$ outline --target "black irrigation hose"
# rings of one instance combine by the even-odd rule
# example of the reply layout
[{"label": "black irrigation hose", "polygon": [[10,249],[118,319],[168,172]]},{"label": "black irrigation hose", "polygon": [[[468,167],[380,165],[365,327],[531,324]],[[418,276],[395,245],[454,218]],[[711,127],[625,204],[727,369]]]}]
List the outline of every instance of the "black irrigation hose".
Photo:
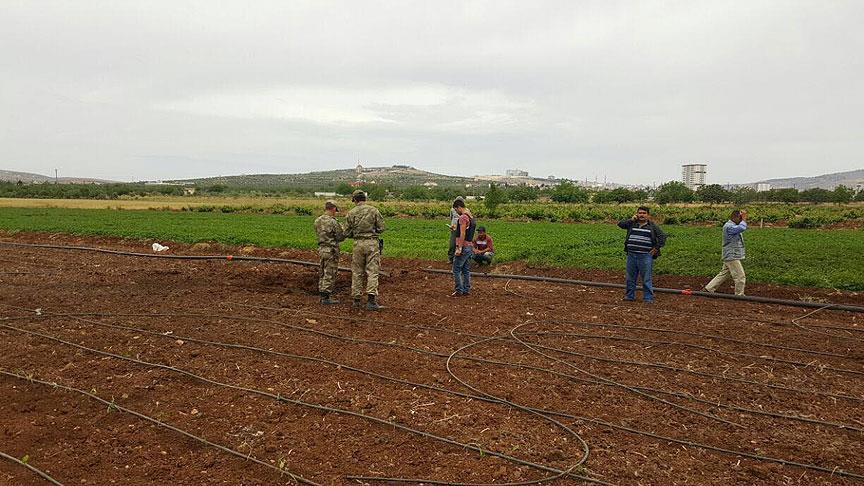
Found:
[{"label": "black irrigation hose", "polygon": [[404,431],[426,438],[509,461],[513,463],[530,467],[544,471],[559,474],[563,472],[569,477],[580,479],[587,482],[604,485],[609,484],[598,480],[570,473],[566,471],[521,459],[499,452],[484,449],[472,444],[462,443],[458,441],[410,427],[391,421],[349,410],[330,407],[288,398],[262,390],[219,382],[177,367],[142,360],[91,348],[42,333],[16,327],[0,323],[0,327],[49,340],[95,354],[106,356],[134,363],[140,365],[164,370],[183,375],[201,382],[261,396],[275,400],[276,402],[314,409],[322,412],[333,413],[351,416]]},{"label": "black irrigation hose", "polygon": [[855,340],[855,341],[864,342],[864,339],[852,336],[840,336],[833,334],[814,330],[798,323],[798,321],[802,320],[820,311],[833,308],[833,305],[827,305],[812,311],[802,316],[800,316],[791,320],[792,324],[798,328],[813,333],[828,336],[833,338]]},{"label": "black irrigation hose", "polygon": [[[402,349],[419,354],[436,356],[441,358],[445,358],[449,355],[393,342],[386,342],[348,337],[273,320],[212,314],[173,313],[161,314],[120,314],[86,313],[90,316],[141,317],[200,317],[220,319],[264,323],[317,335],[345,342]],[[605,362],[643,367],[650,367],[699,376],[716,380],[735,382],[761,387],[808,395],[817,395],[835,399],[864,402],[864,398],[841,394],[803,389],[767,383],[741,378],[730,377],[695,371],[661,364],[637,362],[598,357],[591,355],[580,355],[589,359]],[[511,363],[488,361],[487,362],[507,366]],[[8,307],[16,308],[14,306],[4,305]]]},{"label": "black irrigation hose", "polygon": [[[654,287],[654,293],[666,293],[679,295],[694,296],[751,302],[811,308],[819,308],[826,305],[823,303],[755,296],[741,296],[730,294],[714,293],[710,292]],[[626,288],[623,284],[538,276],[471,272],[471,277],[483,277],[558,283],[621,289]],[[864,307],[840,304],[831,304],[831,309],[836,310],[864,313]],[[450,274],[449,270],[426,268],[421,270],[429,273]]]},{"label": "black irrigation hose", "polygon": [[313,486],[323,486],[288,471],[246,454],[241,453],[230,448],[213,442],[184,430],[144,414],[116,404],[114,400],[109,401],[90,392],[53,382],[44,381],[31,376],[25,376],[0,369],[0,374],[43,385],[50,386],[54,388],[80,394],[106,405],[108,411],[115,410],[127,413],[136,417],[185,436],[195,441],[235,456],[247,461],[251,461],[257,464],[265,466],[278,472],[282,475],[287,475],[296,482]]},{"label": "black irrigation hose", "polygon": [[841,374],[848,374],[864,376],[864,372],[814,363],[807,363],[768,356],[737,352],[718,349],[696,344],[673,341],[660,341],[619,336],[611,336],[591,334],[556,332],[546,332],[541,334],[546,336],[569,337],[600,340],[619,341],[648,344],[652,346],[674,346],[697,349],[708,353],[723,354],[727,355],[768,361],[785,364],[789,365],[796,369],[802,368],[807,369],[813,368],[819,372],[826,370]]},{"label": "black irrigation hose", "polygon": [[[33,466],[26,462],[2,452],[0,452],[0,457],[9,461],[17,464],[28,469],[32,472],[36,474],[48,482],[56,486],[63,486],[62,484],[43,471]],[[0,373],[2,373],[1,369]]]},{"label": "black irrigation hose", "polygon": [[[605,427],[651,438],[662,442],[669,442],[682,445],[765,462],[771,462],[783,465],[794,466],[824,472],[837,473],[836,469],[829,470],[820,466],[808,464],[723,448],[665,436],[608,422],[598,419],[573,415],[551,410],[527,407],[541,413],[577,421],[581,421]],[[468,394],[431,385],[416,383],[386,376],[320,358],[301,356],[242,345],[222,344],[228,347],[258,350],[267,353],[291,358],[295,357],[330,364],[338,368],[342,368],[399,383],[454,395],[465,398],[475,399],[492,403],[499,403],[487,397]],[[514,363],[501,362],[470,357],[459,357],[467,360],[542,371],[558,376],[565,377],[578,382],[588,382],[588,381],[549,369],[538,368]],[[791,416],[787,417],[780,414],[779,418],[789,418],[856,430],[854,427]],[[216,343],[189,338],[190,342]],[[158,334],[154,331],[140,330],[140,332],[151,334]],[[425,354],[449,357],[430,352]],[[73,316],[65,314],[54,314],[54,316]],[[716,403],[695,399],[702,402],[721,405]],[[99,323],[104,326],[113,327],[114,325]],[[664,392],[659,390],[646,389],[650,391]],[[165,337],[172,337],[161,333],[157,333]],[[116,326],[125,329],[127,326]],[[134,327],[127,330],[136,330]],[[136,316],[149,316],[145,314]],[[860,477],[850,473],[854,477]]]},{"label": "black irrigation hose", "polygon": [[677,334],[733,343],[749,346],[755,346],[807,354],[847,359],[859,359],[853,356],[808,349],[791,347],[767,343],[731,338],[720,335],[660,328],[643,326],[603,323],[593,323],[564,319],[553,319],[551,320],[539,320],[534,322],[552,324],[561,323],[574,324],[589,327],[612,328],[631,330],[647,331],[664,334]]},{"label": "black irrigation hose", "polygon": [[[185,260],[210,260],[267,262],[284,263],[312,267],[319,267],[320,263],[301,260],[270,257],[258,257],[242,255],[188,255],[156,254],[132,252],[99,248],[91,247],[56,245],[19,243],[4,241],[0,241],[0,245],[4,246],[23,247],[77,251],[85,251],[124,256],[140,257],[162,259]],[[351,269],[347,267],[337,267],[341,271],[351,272]],[[381,271],[379,275],[388,276],[390,275],[386,272]]]},{"label": "black irrigation hose", "polygon": [[[307,355],[300,355],[271,350],[248,345],[207,340],[133,327],[114,324],[109,324],[82,318],[81,315],[69,314],[44,313],[43,315],[11,318],[0,318],[0,321],[46,319],[50,317],[67,317],[96,326],[131,331],[171,340],[180,339],[187,342],[192,342],[231,349],[240,349],[294,359],[310,361],[329,365],[339,369],[343,369],[405,385],[456,394],[462,397],[482,400],[483,397],[475,395],[463,395],[447,389],[400,379],[354,367],[345,363]],[[664,390],[638,386],[631,386],[636,389],[647,392],[664,394],[712,406],[753,414],[826,426],[846,430],[858,431],[864,433],[864,429],[840,423],[737,406],[699,398],[687,393]],[[615,385],[597,380],[586,379],[548,369],[514,363],[483,359],[472,356],[460,356],[459,359],[549,373],[575,382],[615,387]],[[447,357],[447,355],[429,352],[427,354],[439,357]],[[490,336],[475,336],[481,338]]]},{"label": "black irrigation hose", "polygon": [[[737,455],[743,457],[790,466],[795,466],[847,477],[859,479],[864,479],[864,475],[861,475],[840,470],[838,468],[830,469],[819,466],[743,452],[707,445],[679,439],[675,439],[658,435],[653,433],[614,424],[602,420],[586,417],[582,417],[559,412],[545,411],[545,413],[601,425],[615,429],[622,430],[652,438],[664,440],[696,448],[699,448],[727,454]],[[465,386],[481,394],[490,396],[482,391],[461,380],[451,373],[452,376]],[[467,344],[463,349],[478,343]],[[490,339],[501,339],[500,337]]]},{"label": "black irrigation hose", "polygon": [[[702,372],[656,363],[649,363],[614,359],[582,354],[571,353],[579,356],[598,361],[661,369],[704,377],[717,380],[734,382],[791,392],[829,397],[833,399],[841,399],[860,402],[864,402],[864,398],[840,394],[795,388],[782,385],[778,385],[740,378],[730,377]],[[353,338],[267,319],[205,314],[167,314],[171,316],[189,316],[218,318],[222,319],[248,321],[271,324],[356,344],[364,344],[404,349],[416,353],[433,355],[446,358],[447,354],[434,352],[394,342],[384,342],[357,338]],[[375,322],[393,324],[379,319]],[[136,314],[132,316],[147,316],[148,314],[140,315]],[[123,314],[114,314],[121,317]]]},{"label": "black irrigation hose", "polygon": [[[790,326],[790,322],[762,319],[725,313],[705,312],[703,311],[699,313],[653,307],[649,309],[651,314],[657,313],[681,316],[687,316],[703,320],[711,318],[719,318],[732,321],[741,321],[752,322],[777,326]],[[820,328],[842,331],[864,333],[864,328],[855,328],[814,323],[809,326]],[[609,307],[615,310],[623,309],[621,303],[613,304],[593,301],[595,302],[579,302],[581,306],[593,305],[601,307]],[[628,311],[635,315],[641,315],[639,307],[627,306]]]},{"label": "black irrigation hose", "polygon": [[[735,427],[740,428],[746,428],[740,424],[688,407],[657,397],[636,388],[614,380],[595,374],[571,364],[561,361],[578,372],[588,376],[602,383],[618,387],[647,399],[659,402],[670,407],[689,413],[697,415]],[[451,370],[449,364],[453,357],[463,350],[489,341],[502,339],[501,337],[495,336],[468,344],[457,349],[448,358],[447,365],[447,369],[454,378],[465,386],[482,394],[480,390],[472,387],[454,375]],[[530,346],[513,336],[516,341],[526,347],[533,350]]]}]

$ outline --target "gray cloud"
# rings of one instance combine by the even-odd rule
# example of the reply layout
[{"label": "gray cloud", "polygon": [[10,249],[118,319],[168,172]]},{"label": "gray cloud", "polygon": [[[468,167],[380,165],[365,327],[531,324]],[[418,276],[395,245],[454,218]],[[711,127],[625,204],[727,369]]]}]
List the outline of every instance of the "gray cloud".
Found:
[{"label": "gray cloud", "polygon": [[360,159],[369,165],[407,163],[431,170],[467,175],[520,167],[537,174],[649,184],[677,178],[682,161],[708,161],[711,182],[740,182],[775,176],[807,175],[862,167],[864,93],[857,87],[864,74],[863,2],[788,2],[569,2],[219,2],[5,2],[0,17],[0,167],[37,172],[122,179],[167,178],[257,172],[291,172],[345,167]]}]

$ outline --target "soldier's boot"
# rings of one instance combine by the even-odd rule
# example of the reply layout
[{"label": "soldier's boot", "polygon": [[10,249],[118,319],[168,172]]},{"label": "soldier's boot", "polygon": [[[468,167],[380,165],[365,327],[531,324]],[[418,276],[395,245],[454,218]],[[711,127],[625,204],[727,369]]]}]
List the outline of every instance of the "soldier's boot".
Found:
[{"label": "soldier's boot", "polygon": [[338,304],[339,301],[335,299],[331,298],[331,294],[328,292],[320,292],[320,303],[326,305]]},{"label": "soldier's boot", "polygon": [[359,297],[355,297],[353,298],[352,307],[355,308],[359,308],[362,306],[362,302],[360,298]]},{"label": "soldier's boot", "polygon": [[373,294],[369,294],[366,306],[366,309],[376,311],[381,309],[383,307],[378,304],[376,300],[376,296]]}]

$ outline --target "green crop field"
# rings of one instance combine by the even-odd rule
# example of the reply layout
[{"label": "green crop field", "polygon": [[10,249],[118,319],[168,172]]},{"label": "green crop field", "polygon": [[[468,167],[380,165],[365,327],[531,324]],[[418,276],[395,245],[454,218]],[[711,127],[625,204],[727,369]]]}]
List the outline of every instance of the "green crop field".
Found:
[{"label": "green crop field", "polygon": [[[313,216],[262,214],[226,214],[218,212],[136,211],[96,209],[25,208],[0,208],[0,229],[8,231],[43,231],[90,235],[107,235],[154,240],[172,240],[186,242],[211,241],[229,244],[252,244],[264,247],[315,248],[315,239],[312,228]],[[805,286],[864,290],[864,230],[828,229],[752,228],[746,235],[748,257],[746,264],[748,280]],[[573,224],[538,222],[483,221],[495,241],[498,261],[523,260],[536,265],[623,270],[623,231],[612,224]],[[655,271],[660,274],[689,275],[711,277],[719,268],[720,229],[715,227],[669,225],[665,227],[669,237],[663,256],[658,260]],[[387,256],[396,256],[443,260],[446,256],[448,233],[446,218],[428,220],[424,219],[390,218],[385,236]],[[342,246],[346,250],[350,249],[350,242]]]}]

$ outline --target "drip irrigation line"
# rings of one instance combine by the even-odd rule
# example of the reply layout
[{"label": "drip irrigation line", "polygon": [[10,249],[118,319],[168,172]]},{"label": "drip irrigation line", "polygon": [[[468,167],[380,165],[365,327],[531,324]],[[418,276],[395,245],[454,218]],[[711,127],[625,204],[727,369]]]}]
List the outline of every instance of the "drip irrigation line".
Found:
[{"label": "drip irrigation line", "polygon": [[[472,483],[463,483],[424,479],[408,478],[399,478],[375,476],[358,476],[350,475],[345,477],[345,479],[366,482],[368,481],[379,482],[410,483],[419,485],[428,484],[448,486],[526,486],[540,484],[560,479],[568,475],[575,467],[575,466],[557,475],[530,481],[499,483],[488,483],[484,484]],[[609,484],[607,483],[597,483],[600,484]]]},{"label": "drip irrigation line", "polygon": [[[302,308],[267,307],[230,301],[218,303],[221,306],[226,306],[235,305],[250,308],[286,312],[290,312],[296,315],[303,315],[361,322],[367,322],[375,324],[382,324],[392,325],[405,328],[439,332],[470,337],[486,337],[480,335],[436,327],[408,325],[381,319],[366,318],[354,316],[342,316],[307,310]],[[396,309],[399,308],[388,305],[384,308]]]},{"label": "drip irrigation line", "polygon": [[[840,394],[810,390],[759,382],[742,378],[730,377],[691,370],[662,364],[638,362],[599,357],[600,356],[573,353],[578,356],[590,359],[619,364],[624,364],[642,367],[653,367],[718,380],[735,382],[792,392],[825,396],[830,398],[864,402],[864,398]],[[393,342],[384,342],[352,338],[326,333],[297,326],[293,326],[276,321],[255,318],[250,320],[257,322],[268,323],[325,335],[333,338],[355,343],[376,345],[399,348],[422,354],[428,354],[441,357],[447,357],[442,353],[437,353]],[[355,320],[365,320],[379,324],[383,322],[389,325],[404,327],[404,325],[390,321],[373,320],[350,317],[338,317],[342,319]],[[572,353],[562,349],[546,347],[548,350]],[[250,319],[248,318],[238,317],[218,316],[227,319]],[[464,334],[471,337],[485,338],[490,336]],[[244,304],[244,306],[256,308],[269,309],[269,308]]]},{"label": "drip irrigation line", "polygon": [[[261,390],[217,381],[178,367],[146,361],[88,347],[45,334],[0,323],[0,327],[49,340],[84,351],[125,361],[152,368],[161,369],[188,377],[207,384],[214,385],[272,399],[279,403],[284,403],[316,410],[321,412],[332,413],[350,416],[393,428],[429,439],[498,458],[517,464],[556,474],[561,474],[562,470],[495,451],[483,449],[475,445],[461,442],[417,429],[392,421],[349,410],[326,406],[289,398]],[[594,479],[573,474],[567,476],[598,484],[607,484]]]},{"label": "drip irrigation line", "polygon": [[[688,316],[703,320],[709,318],[719,318],[725,320],[742,321],[788,327],[791,325],[787,322],[779,321],[742,316],[709,312],[699,312],[699,313],[676,310],[662,309],[654,307],[649,310],[651,314],[657,313],[681,316]],[[852,332],[859,332],[864,333],[864,328],[855,328],[840,326],[836,326],[814,323],[809,326],[814,327]],[[601,302],[580,302],[580,306],[589,305],[594,305],[602,307],[610,307],[614,310],[623,308],[621,304],[612,304]],[[643,309],[637,307],[628,306],[628,311],[638,315]]]},{"label": "drip irrigation line", "polygon": [[819,372],[826,370],[841,374],[848,374],[864,376],[864,372],[829,366],[816,363],[807,363],[768,356],[722,350],[696,344],[673,341],[660,341],[619,336],[609,336],[590,334],[559,332],[537,334],[541,335],[548,335],[562,337],[572,337],[584,339],[593,339],[600,340],[621,341],[640,344],[648,344],[652,347],[657,346],[677,346],[696,349],[711,353],[722,354],[760,360],[775,362],[789,365],[796,369],[800,367],[807,369],[813,368]]},{"label": "drip irrigation line", "polygon": [[46,481],[56,486],[63,486],[62,484],[49,475],[43,471],[17,458],[2,452],[0,452],[0,457],[28,469],[42,478]]},{"label": "drip irrigation line", "polygon": [[[262,323],[317,335],[348,343],[386,347],[406,350],[417,354],[434,356],[445,358],[449,355],[394,342],[385,342],[339,335],[301,326],[293,325],[278,321],[256,317],[243,317],[213,314],[173,313],[143,314],[127,314],[89,313],[85,315],[100,317],[169,317],[173,318],[184,317],[197,317]],[[716,380],[733,382],[807,395],[815,395],[858,402],[864,402],[864,398],[836,393],[826,392],[761,382],[744,378],[730,377],[697,371],[656,363],[650,363],[621,360],[590,355],[576,355],[598,361],[642,367],[657,368]],[[572,353],[565,350],[558,350],[567,353]],[[8,307],[17,308],[4,304],[0,304]]]},{"label": "drip irrigation line", "polygon": [[[723,294],[704,291],[695,291],[688,289],[677,289],[654,287],[654,293],[665,293],[689,296],[694,296],[750,302],[782,305],[798,307],[817,308],[823,306],[824,304],[805,301],[753,296],[742,296],[731,294]],[[622,284],[539,276],[471,272],[471,277],[482,277],[534,281],[571,284],[607,288],[623,289],[626,285]],[[841,304],[832,304],[832,309],[864,313],[864,307]],[[421,270],[428,273],[451,274],[449,270],[426,268]]]},{"label": "drip irrigation line", "polygon": [[[691,414],[697,415],[735,427],[740,428],[745,428],[743,425],[688,407],[660,398],[620,382],[595,374],[571,364],[561,361],[576,371],[603,383],[615,386],[623,389],[647,399],[659,402],[663,404]],[[502,339],[499,337],[492,337],[467,344],[457,349],[448,357],[447,364],[447,370],[455,379],[467,387],[479,393],[484,393],[460,379],[451,371],[450,364],[454,356],[465,349],[494,340]],[[515,341],[530,349],[532,348],[514,336]],[[513,335],[512,329],[510,334]]]},{"label": "drip irrigation line", "polygon": [[[212,260],[235,261],[249,261],[267,263],[271,262],[291,264],[310,267],[319,267],[320,263],[301,260],[270,257],[258,257],[243,255],[190,255],[156,254],[124,251],[90,247],[60,245],[17,243],[5,241],[0,241],[0,245],[4,246],[21,247],[75,251],[81,251],[102,253],[114,255],[160,259],[181,260]],[[347,267],[338,267],[339,271],[349,272],[352,270]],[[379,274],[385,276],[390,276],[387,272],[380,271]]]},{"label": "drip irrigation line", "polygon": [[[585,422],[632,434],[647,437],[662,442],[669,442],[695,448],[707,450],[738,457],[743,457],[764,462],[770,462],[783,465],[800,467],[817,471],[836,473],[837,471],[828,469],[813,465],[734,450],[661,435],[646,431],[616,424],[592,417],[578,416],[557,411],[539,408],[525,407],[541,413],[577,421]],[[378,377],[387,380],[431,390],[450,394],[460,397],[479,400],[491,403],[500,403],[485,396],[469,394],[437,386],[411,382],[371,372],[319,358],[309,357],[313,360],[332,363],[334,366]],[[579,382],[589,382],[579,378],[552,370],[511,363],[460,356],[459,359],[463,359],[542,371],[558,376],[566,377]],[[856,430],[855,428],[833,423],[791,416],[785,417],[781,415],[780,418],[789,418]],[[262,352],[291,357],[296,355],[261,349]],[[721,407],[721,404],[704,401]],[[762,413],[757,410],[753,413]],[[243,345],[237,346],[248,347]]]},{"label": "drip irrigation line", "polygon": [[244,454],[228,447],[208,440],[185,430],[161,421],[145,414],[119,405],[113,399],[109,401],[91,392],[53,382],[46,381],[30,376],[25,376],[0,369],[0,374],[30,382],[53,387],[82,395],[106,405],[108,412],[115,410],[123,412],[172,431],[176,432],[202,444],[206,445],[248,461],[267,467],[289,477],[299,483],[315,486],[323,486],[312,481],[256,458],[248,454]]},{"label": "drip irrigation line", "polygon": [[750,346],[756,346],[795,352],[806,354],[857,360],[858,358],[854,356],[801,348],[790,347],[773,344],[738,339],[717,335],[711,334],[643,326],[617,324],[603,323],[593,323],[564,319],[553,319],[551,320],[538,320],[533,322],[555,324],[560,323],[573,324],[590,327],[611,328],[617,328],[621,329],[647,331],[666,334],[679,334],[683,335],[728,342]]},{"label": "drip irrigation line", "polygon": [[[186,342],[191,342],[230,349],[240,349],[292,359],[311,361],[393,382],[414,387],[420,387],[440,392],[455,394],[461,397],[484,400],[482,396],[458,393],[449,389],[405,380],[377,373],[361,368],[354,367],[348,364],[319,357],[282,352],[248,345],[207,340],[174,334],[115,324],[109,324],[82,318],[76,315],[47,313],[41,316],[32,316],[13,318],[17,320],[45,319],[49,317],[69,317],[91,325],[140,333],[171,340],[181,339]],[[630,385],[634,388],[651,393],[659,393],[713,406],[747,413],[815,424],[846,430],[864,432],[863,428],[840,423],[737,406],[716,401],[701,399],[687,393]],[[518,363],[505,362],[469,356],[461,356],[458,358],[482,363],[498,365],[549,373],[580,383],[601,385],[614,387],[614,385],[597,380],[585,379],[550,369],[531,366]],[[442,358],[450,355],[429,353]]]},{"label": "drip irrigation line", "polygon": [[[771,462],[788,466],[794,466],[851,478],[864,479],[864,475],[849,472],[836,468],[830,469],[820,466],[761,455],[728,449],[665,436],[616,424],[599,419],[574,415],[562,412],[534,409],[563,418],[569,418],[576,421],[581,421],[656,439],[660,441],[665,441],[696,448],[767,462]],[[486,395],[486,393],[464,382],[459,382],[478,393]],[[454,374],[454,379],[460,380]]]},{"label": "drip irrigation line", "polygon": [[63,266],[54,265],[41,262],[23,260],[21,259],[0,259],[0,262],[20,264],[35,266],[40,267],[52,268],[63,269]]},{"label": "drip irrigation line", "polygon": [[802,320],[820,311],[829,309],[834,307],[833,303],[807,313],[791,320],[792,324],[799,328],[808,332],[827,336],[839,339],[846,339],[864,342],[864,339],[859,338],[852,336],[842,336],[811,329],[798,323],[798,321]]}]

